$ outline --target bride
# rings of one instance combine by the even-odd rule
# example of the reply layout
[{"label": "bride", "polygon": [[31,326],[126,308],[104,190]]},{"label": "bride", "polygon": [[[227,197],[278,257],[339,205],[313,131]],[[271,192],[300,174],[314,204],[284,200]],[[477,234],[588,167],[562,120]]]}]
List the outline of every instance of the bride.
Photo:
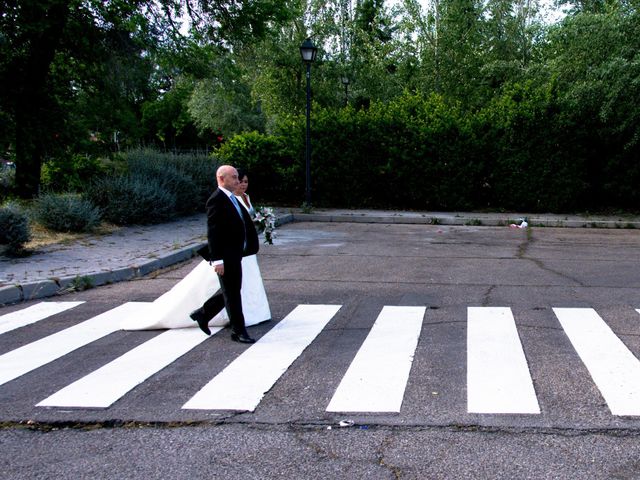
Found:
[{"label": "bride", "polygon": [[[170,290],[151,303],[148,309],[123,321],[120,327],[124,330],[147,330],[198,327],[197,323],[189,317],[189,313],[198,308],[220,288],[218,277],[209,261],[203,260],[186,276]],[[256,255],[252,255],[242,258],[242,285],[241,289],[242,305],[246,326],[251,326],[270,320],[271,314]],[[234,193],[240,204],[248,211],[252,218],[255,216],[255,210],[246,192],[248,185],[248,173],[238,168],[239,187]],[[209,322],[209,326],[224,326],[230,323],[225,308]]]}]

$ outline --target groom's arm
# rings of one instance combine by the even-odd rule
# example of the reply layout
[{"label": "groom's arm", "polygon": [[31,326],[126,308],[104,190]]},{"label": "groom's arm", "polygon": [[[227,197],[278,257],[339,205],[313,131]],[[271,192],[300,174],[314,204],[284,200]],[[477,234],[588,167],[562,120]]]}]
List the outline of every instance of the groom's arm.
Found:
[{"label": "groom's arm", "polygon": [[219,199],[214,193],[209,199],[206,204],[207,222],[207,235],[210,257],[214,264],[218,263],[222,263],[224,250],[223,227],[222,217]]},{"label": "groom's arm", "polygon": [[224,275],[224,263],[222,258],[223,246],[222,230],[223,224],[221,217],[220,203],[216,200],[215,196],[212,196],[207,203],[206,207],[207,215],[207,229],[208,245],[211,259],[217,274]]}]

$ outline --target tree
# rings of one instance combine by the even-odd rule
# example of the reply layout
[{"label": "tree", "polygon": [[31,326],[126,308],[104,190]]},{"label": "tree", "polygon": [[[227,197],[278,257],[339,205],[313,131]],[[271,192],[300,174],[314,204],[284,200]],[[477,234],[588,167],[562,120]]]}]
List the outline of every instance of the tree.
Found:
[{"label": "tree", "polygon": [[[93,124],[105,129],[117,130],[117,123],[125,125],[127,130],[134,130],[139,122],[141,106],[151,92],[145,92],[151,73],[132,66],[148,64],[146,60],[155,47],[177,41],[180,37],[176,20],[185,10],[191,16],[195,35],[223,48],[245,45],[262,36],[285,10],[277,0],[160,0],[0,0],[0,112],[12,129],[9,135],[15,148],[17,194],[27,199],[38,194],[42,161],[56,149],[64,147],[68,140],[62,128],[71,126],[69,119],[70,105],[77,101],[95,112]],[[145,86],[140,86],[138,80],[127,76],[131,73],[141,73]]]},{"label": "tree", "polygon": [[98,63],[105,58],[104,53],[115,47],[127,47],[128,42],[108,41],[129,38],[133,29],[146,27],[147,21],[136,12],[145,2],[139,1],[85,2],[78,0],[27,0],[23,1],[0,0],[0,30],[2,34],[2,62],[0,66],[0,106],[12,120],[16,162],[16,178],[17,194],[25,199],[38,194],[42,160],[63,141],[67,110],[63,109],[64,99],[80,89]]},{"label": "tree", "polygon": [[593,198],[597,203],[624,206],[637,204],[639,197],[636,186],[640,178],[640,167],[638,160],[640,153],[640,60],[640,38],[637,34],[640,24],[640,12],[623,8],[621,2],[605,13],[592,13],[578,12],[568,17],[549,32],[545,53],[547,57],[546,67],[548,75],[556,79],[561,106],[561,116],[574,133],[576,143],[582,146],[589,181],[593,188]]},{"label": "tree", "polygon": [[2,109],[13,119],[15,149],[17,162],[16,179],[19,195],[27,197],[32,196],[38,192],[40,165],[48,141],[52,132],[50,126],[55,106],[51,93],[50,76],[49,69],[62,38],[69,19],[70,0],[52,0],[48,2],[22,2],[3,0],[0,4],[0,32],[2,32],[2,62],[0,71],[2,98]]},{"label": "tree", "polygon": [[222,132],[226,137],[244,131],[264,131],[264,118],[257,103],[253,102],[251,96],[251,89],[244,78],[239,68],[229,58],[223,57],[216,63],[215,76],[198,82],[188,102],[188,109],[196,124],[202,130],[208,129],[217,132]]},{"label": "tree", "polygon": [[156,98],[145,102],[142,106],[142,126],[144,130],[145,141],[152,145],[159,143],[163,148],[179,149],[184,148],[194,149],[207,144],[206,138],[208,135],[210,144],[213,132],[199,132],[188,109],[188,103],[193,93],[195,82],[190,78],[182,76],[174,79],[172,87]]},{"label": "tree", "polygon": [[509,82],[520,81],[531,65],[535,64],[537,60],[538,47],[543,28],[539,15],[538,0],[489,0],[486,6],[486,14],[483,20],[483,38],[481,75],[477,84],[479,103],[483,103],[490,100],[501,87]]}]

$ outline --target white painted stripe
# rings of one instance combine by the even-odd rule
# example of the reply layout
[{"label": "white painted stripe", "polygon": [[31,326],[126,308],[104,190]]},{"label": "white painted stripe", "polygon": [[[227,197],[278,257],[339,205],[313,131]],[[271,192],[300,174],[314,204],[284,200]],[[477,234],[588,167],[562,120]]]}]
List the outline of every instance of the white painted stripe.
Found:
[{"label": "white painted stripe", "polygon": [[124,304],[86,321],[11,351],[0,356],[0,385],[10,381],[63,356],[79,348],[120,329],[119,323],[123,318],[147,307],[149,303],[131,302]]},{"label": "white painted stripe", "polygon": [[467,390],[468,412],[473,413],[520,414],[539,414],[540,410],[527,363],[511,310],[505,307],[469,307],[467,327]]},{"label": "white painted stripe", "polygon": [[285,372],[293,362],[315,338],[341,307],[337,305],[298,305],[291,313],[216,376],[181,408],[186,409],[199,409],[253,411],[266,393]]},{"label": "white painted stripe", "polygon": [[421,328],[426,307],[385,306],[382,310],[339,385],[327,408],[328,412],[399,412],[402,402]]},{"label": "white painted stripe", "polygon": [[570,341],[591,375],[593,380],[600,391],[613,415],[640,415],[640,362],[616,335],[598,314],[592,308],[553,308],[555,313]]},{"label": "white painted stripe", "polygon": [[[204,341],[209,338],[198,329],[185,328],[167,331],[142,344],[95,371],[64,388],[37,404],[37,406],[78,407],[104,408],[108,407],[138,385]],[[213,335],[223,328],[218,327],[211,329]]]},{"label": "white painted stripe", "polygon": [[48,317],[62,312],[75,307],[83,303],[82,301],[76,301],[72,302],[41,302],[24,309],[0,316],[0,334],[31,324],[35,323]]}]

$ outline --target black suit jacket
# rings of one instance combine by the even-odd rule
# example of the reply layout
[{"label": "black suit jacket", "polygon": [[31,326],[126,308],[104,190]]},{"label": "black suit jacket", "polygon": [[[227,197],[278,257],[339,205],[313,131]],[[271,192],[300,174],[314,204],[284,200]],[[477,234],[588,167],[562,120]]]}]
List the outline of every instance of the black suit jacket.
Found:
[{"label": "black suit jacket", "polygon": [[[257,253],[259,249],[258,236],[252,220],[248,212],[241,205],[239,210],[243,213],[244,224],[231,200],[223,191],[217,188],[207,201],[206,205],[207,219],[207,230],[209,254],[211,261],[222,260],[226,263],[231,262],[240,262],[242,257]],[[242,251],[246,236],[246,250]]]}]

